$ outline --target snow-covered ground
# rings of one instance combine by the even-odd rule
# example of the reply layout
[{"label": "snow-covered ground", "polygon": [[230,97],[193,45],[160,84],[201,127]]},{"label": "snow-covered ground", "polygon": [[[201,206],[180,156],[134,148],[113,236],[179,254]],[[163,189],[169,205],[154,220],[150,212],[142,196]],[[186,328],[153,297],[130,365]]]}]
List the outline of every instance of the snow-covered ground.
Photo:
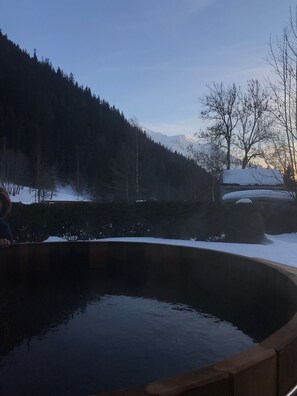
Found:
[{"label": "snow-covered ground", "polygon": [[[213,242],[192,241],[180,240],[174,240],[155,238],[116,238],[102,239],[99,241],[114,241],[131,242],[154,243],[172,245],[195,247],[227,252],[249,257],[255,257],[269,260],[295,267],[297,267],[297,233],[291,233],[293,234],[267,235],[267,242],[264,244],[241,244],[235,243]],[[56,237],[50,237],[46,242],[50,242],[65,241],[65,239]]]},{"label": "snow-covered ground", "polygon": [[64,242],[68,241],[64,238],[56,236],[51,236],[45,240],[43,241],[46,242]]},{"label": "snow-covered ground", "polygon": [[[54,193],[52,200],[57,201],[87,201],[91,199],[87,196],[78,195],[70,185],[61,186],[63,185],[58,185]],[[35,191],[28,187],[24,187],[20,189],[20,193],[14,196],[12,194],[10,197],[13,202],[21,202],[25,204],[30,204],[36,202]]]}]

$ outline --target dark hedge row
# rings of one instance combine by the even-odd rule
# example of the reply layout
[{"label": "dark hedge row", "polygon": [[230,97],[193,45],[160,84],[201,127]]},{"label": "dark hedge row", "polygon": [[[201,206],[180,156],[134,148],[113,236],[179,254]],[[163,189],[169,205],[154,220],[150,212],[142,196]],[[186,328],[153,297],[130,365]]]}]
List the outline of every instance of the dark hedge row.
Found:
[{"label": "dark hedge row", "polygon": [[149,237],[155,237],[204,240],[222,240],[238,242],[261,242],[264,237],[264,231],[270,233],[297,232],[297,211],[295,207],[283,207],[279,206],[261,207],[246,204],[224,207],[209,203],[159,202],[145,202],[132,204],[122,203],[103,204],[93,203],[64,203],[24,205],[14,203],[12,212],[8,220],[13,230],[17,242],[30,241],[43,241],[51,235],[65,237],[71,240],[128,236]]},{"label": "dark hedge row", "polygon": [[222,214],[220,208],[210,204],[159,202],[146,202],[133,204],[121,203],[106,204],[88,203],[64,203],[23,205],[14,203],[12,212],[8,220],[12,228],[17,241],[41,241],[52,235],[83,239],[125,236],[148,236],[172,238],[197,238],[205,240],[213,236],[220,236],[222,231],[220,218]]},{"label": "dark hedge row", "polygon": [[271,234],[276,234],[297,232],[297,205],[288,205],[272,204],[260,207],[260,209],[266,233]]}]

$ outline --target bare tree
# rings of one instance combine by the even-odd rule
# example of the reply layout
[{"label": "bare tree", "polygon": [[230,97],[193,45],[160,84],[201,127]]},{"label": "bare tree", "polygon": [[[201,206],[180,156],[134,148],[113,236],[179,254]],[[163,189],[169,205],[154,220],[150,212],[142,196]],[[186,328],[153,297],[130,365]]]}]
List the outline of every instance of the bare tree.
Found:
[{"label": "bare tree", "polygon": [[297,190],[297,182],[296,178],[297,172],[297,17],[291,13],[289,22],[283,31],[282,36],[277,39],[276,42],[270,42],[270,51],[268,61],[271,66],[274,73],[274,79],[268,80],[272,95],[273,106],[271,111],[274,118],[274,125],[278,145],[271,141],[271,146],[270,155],[273,156],[274,161],[279,160],[277,165],[284,172],[290,170],[291,178],[294,178],[295,190]]},{"label": "bare tree", "polygon": [[210,124],[205,131],[200,132],[198,137],[211,145],[218,147],[226,153],[226,168],[230,169],[232,162],[239,164],[244,168],[251,165],[253,160],[263,154],[261,144],[265,143],[272,135],[271,125],[272,121],[270,115],[270,100],[268,91],[256,80],[251,79],[247,83],[247,89],[244,91],[234,83],[226,89],[222,83],[208,86],[210,92],[200,100],[204,108],[201,113],[202,119],[210,121]]},{"label": "bare tree", "polygon": [[210,126],[207,127],[205,131],[200,134],[200,137],[212,144],[216,145],[220,144],[220,148],[225,150],[226,154],[226,165],[229,170],[231,166],[231,150],[234,136],[239,120],[237,109],[238,105],[238,87],[234,84],[226,88],[222,83],[214,83],[208,86],[209,92],[208,94],[201,98],[201,103],[203,107],[201,114],[202,119],[206,120],[211,122]]},{"label": "bare tree", "polygon": [[73,182],[73,188],[76,193],[78,200],[85,192],[86,194],[87,187],[85,178],[84,173],[84,168],[86,161],[86,157],[83,152],[82,147],[78,144],[77,143],[75,150],[74,162],[75,170],[75,176]]},{"label": "bare tree", "polygon": [[112,182],[117,195],[122,199],[126,201],[132,200],[135,196],[135,164],[133,156],[130,148],[124,143],[122,143],[115,158],[113,159],[111,164],[112,176],[113,179]]},{"label": "bare tree", "polygon": [[28,179],[29,168],[28,161],[24,154],[20,152],[12,150],[7,148],[4,142],[0,151],[0,183],[1,187],[5,189],[10,195],[15,195],[19,193],[21,188],[25,184]]},{"label": "bare tree", "polygon": [[52,199],[55,191],[55,181],[54,170],[49,167],[46,162],[42,161],[41,149],[40,145],[37,145],[36,150],[35,166],[33,170],[34,176],[34,181],[33,186],[35,193],[35,201],[38,203],[48,199]]},{"label": "bare tree", "polygon": [[136,200],[140,199],[139,198],[140,177],[139,170],[139,140],[138,142],[139,137],[139,133],[141,128],[136,118],[132,118],[129,122],[132,127],[134,128],[135,132],[135,176],[136,196]]},{"label": "bare tree", "polygon": [[268,91],[262,87],[258,80],[252,80],[248,80],[246,93],[238,89],[238,103],[237,112],[239,121],[235,132],[233,141],[234,145],[237,149],[237,156],[241,163],[243,169],[247,167],[255,158],[260,157],[262,152],[261,148],[261,144],[266,142],[272,137],[272,121],[270,115],[270,104]]},{"label": "bare tree", "polygon": [[215,201],[215,188],[221,172],[226,166],[226,155],[221,149],[219,144],[212,143],[208,146],[206,150],[202,151],[202,150],[195,149],[193,145],[188,146],[188,151],[191,158],[200,166],[204,168],[207,172],[211,174],[212,178],[212,200]]}]

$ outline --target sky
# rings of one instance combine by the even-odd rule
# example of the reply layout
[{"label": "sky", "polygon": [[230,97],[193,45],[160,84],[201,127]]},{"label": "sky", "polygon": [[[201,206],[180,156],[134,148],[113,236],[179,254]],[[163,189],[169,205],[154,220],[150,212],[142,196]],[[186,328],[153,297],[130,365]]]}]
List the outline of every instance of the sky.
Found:
[{"label": "sky", "polygon": [[270,73],[267,57],[270,37],[274,40],[279,35],[289,18],[290,7],[295,9],[297,1],[286,0],[48,0],[0,0],[0,29],[12,40],[31,53],[36,49],[38,58],[49,58],[54,67],[61,67],[68,75],[71,71],[79,84],[90,87],[92,92],[121,110],[128,119],[135,118],[142,127],[169,135],[182,134],[191,135],[202,127],[199,98],[207,93],[207,84],[223,81],[226,85],[234,82],[244,86],[247,79],[254,78],[262,79]]}]

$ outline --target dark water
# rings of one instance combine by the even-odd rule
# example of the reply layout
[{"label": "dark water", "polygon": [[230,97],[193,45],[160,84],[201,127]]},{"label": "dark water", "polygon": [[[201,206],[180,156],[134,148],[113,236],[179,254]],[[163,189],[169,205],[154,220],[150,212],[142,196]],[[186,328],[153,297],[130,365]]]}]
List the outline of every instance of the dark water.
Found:
[{"label": "dark water", "polygon": [[216,317],[206,306],[204,301],[202,311],[198,301],[172,301],[172,292],[166,302],[166,293],[156,292],[147,287],[143,289],[143,293],[135,289],[136,278],[132,284],[123,286],[94,274],[85,274],[78,277],[64,278],[57,281],[53,279],[21,279],[15,282],[2,285],[0,298],[1,326],[0,383],[0,395],[85,395],[112,389],[138,385],[157,379],[208,365],[245,349],[255,341],[229,321]]}]

